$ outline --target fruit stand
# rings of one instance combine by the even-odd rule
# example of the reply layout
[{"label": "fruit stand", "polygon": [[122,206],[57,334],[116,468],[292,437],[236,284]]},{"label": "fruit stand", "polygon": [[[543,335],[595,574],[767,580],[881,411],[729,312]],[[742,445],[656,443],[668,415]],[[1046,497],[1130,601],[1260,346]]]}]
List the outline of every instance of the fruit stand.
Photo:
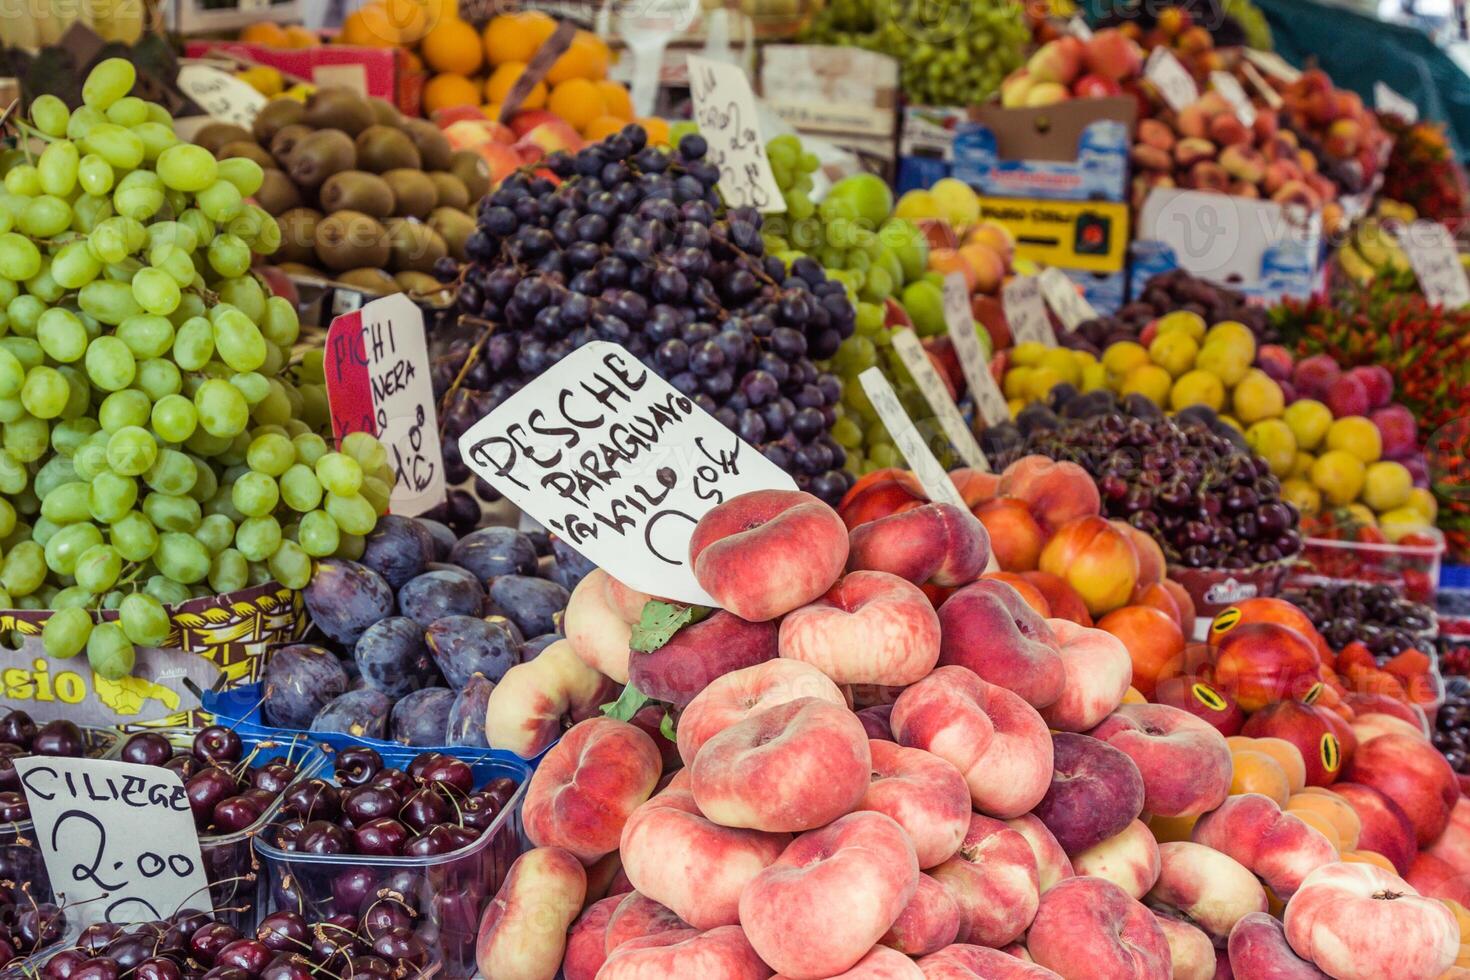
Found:
[{"label": "fruit stand", "polygon": [[[409,0],[260,4],[211,0],[131,13],[58,11],[5,36],[15,98],[0,128],[0,980],[456,980],[1011,980],[1441,980],[1470,974],[1470,234],[1451,79],[1395,93],[1406,65],[1339,79],[1271,3],[1090,12],[1067,3],[608,5]],[[1432,45],[1393,27],[1394,52]]]}]

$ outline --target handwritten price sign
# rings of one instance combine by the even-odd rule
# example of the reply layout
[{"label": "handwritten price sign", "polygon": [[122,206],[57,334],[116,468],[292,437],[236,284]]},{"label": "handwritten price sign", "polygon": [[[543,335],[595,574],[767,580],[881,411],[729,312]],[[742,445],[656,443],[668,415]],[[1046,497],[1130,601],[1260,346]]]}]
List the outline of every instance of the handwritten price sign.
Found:
[{"label": "handwritten price sign", "polygon": [[1057,347],[1057,340],[1043,301],[1039,282],[1035,276],[1017,276],[1004,285],[1002,291],[1003,308],[1014,340],[1018,343],[1036,342],[1048,347]]},{"label": "handwritten price sign", "polygon": [[764,212],[785,212],[785,203],[770,167],[759,129],[754,95],[745,74],[738,66],[691,55],[688,59],[688,69],[695,122],[708,145],[707,159],[720,169],[719,189],[727,204],[734,207],[752,207]]},{"label": "handwritten price sign", "polygon": [[933,410],[940,425],[952,445],[968,466],[989,472],[989,464],[943,381],[935,370],[916,335],[910,330],[898,330],[893,337],[893,345],[925,399]]},{"label": "handwritten price sign", "polygon": [[1470,304],[1470,284],[1449,230],[1438,222],[1421,220],[1410,223],[1400,234],[1400,241],[1407,254],[1426,300],[1449,309],[1456,309]]},{"label": "handwritten price sign", "polygon": [[893,389],[878,367],[867,369],[859,375],[859,380],[873,407],[930,500],[950,504],[964,510],[968,509],[946,472],[931,451],[907,414]]},{"label": "handwritten price sign", "polygon": [[698,584],[688,564],[689,540],[695,524],[706,512],[729,497],[761,489],[796,490],[795,480],[617,344],[596,341],[583,346],[516,393],[468,430],[458,441],[464,461],[513,503],[585,556],[631,587],[689,604],[718,605]]},{"label": "handwritten price sign", "polygon": [[209,898],[197,832],[182,780],[177,772],[153,766],[80,758],[31,757],[14,760],[35,822],[35,834],[54,890],[64,897],[70,925],[83,926],[97,922],[133,923],[164,918],[183,908],[206,908]]},{"label": "handwritten price sign", "polygon": [[266,103],[266,98],[249,85],[224,71],[205,65],[191,64],[180,67],[177,79],[178,87],[212,118],[249,128],[258,112]]},{"label": "handwritten price sign", "polygon": [[425,512],[446,498],[443,458],[421,311],[404,295],[394,295],[368,303],[359,310],[334,318],[327,334],[324,369],[335,438],[339,441],[353,431],[372,433],[384,444],[397,477],[390,499],[391,511],[410,516]]}]

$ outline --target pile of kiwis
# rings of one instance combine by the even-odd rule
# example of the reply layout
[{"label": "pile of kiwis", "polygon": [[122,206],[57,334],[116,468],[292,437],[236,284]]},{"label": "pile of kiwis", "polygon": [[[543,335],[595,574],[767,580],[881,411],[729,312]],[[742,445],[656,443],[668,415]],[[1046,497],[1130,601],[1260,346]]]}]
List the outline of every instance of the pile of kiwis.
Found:
[{"label": "pile of kiwis", "polygon": [[220,158],[249,157],[265,168],[265,180],[255,197],[259,205],[278,220],[283,242],[274,259],[284,271],[334,280],[374,293],[406,292],[426,297],[442,293],[442,286],[431,274],[435,262],[446,255],[465,262],[465,240],[475,229],[474,208],[489,189],[489,169],[483,158],[471,151],[454,151],[440,129],[427,120],[406,118],[386,100],[362,97],[347,88],[320,88],[303,102],[281,96],[264,105],[249,129],[219,122],[201,128],[194,140]]}]

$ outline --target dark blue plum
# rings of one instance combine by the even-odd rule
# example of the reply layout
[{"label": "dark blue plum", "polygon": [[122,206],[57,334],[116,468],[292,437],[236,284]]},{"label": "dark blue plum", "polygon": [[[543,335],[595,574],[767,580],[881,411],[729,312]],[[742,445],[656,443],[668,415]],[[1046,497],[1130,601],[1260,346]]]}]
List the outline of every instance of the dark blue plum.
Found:
[{"label": "dark blue plum", "polygon": [[566,638],[558,633],[548,633],[534,637],[521,645],[521,662],[528,662],[537,656],[553,643]]},{"label": "dark blue plum", "polygon": [[425,628],[436,620],[452,615],[480,616],[484,612],[485,597],[481,586],[467,575],[445,571],[428,571],[408,581],[399,592],[399,606],[402,614],[411,618]]},{"label": "dark blue plum", "polygon": [[352,645],[371,624],[394,614],[394,593],[388,583],[375,571],[354,561],[328,558],[318,561],[313,577],[303,591],[305,603],[313,621],[328,637],[340,643]]},{"label": "dark blue plum", "polygon": [[429,532],[433,548],[430,560],[441,562],[446,560],[458,539],[452,530],[446,525],[434,519],[425,517],[418,517],[414,519]]},{"label": "dark blue plum", "polygon": [[404,615],[381,620],[368,628],[359,639],[354,649],[354,661],[365,683],[392,698],[401,697],[413,691],[440,683],[440,675],[424,637],[424,630],[416,621]]},{"label": "dark blue plum", "polygon": [[425,564],[433,558],[434,542],[429,530],[414,519],[391,514],[380,517],[375,527],[366,537],[364,551],[358,562],[379,573],[394,590],[425,570]]},{"label": "dark blue plum", "polygon": [[384,739],[388,717],[393,704],[393,700],[382,692],[369,688],[347,691],[335,698],[321,709],[311,723],[310,730],[316,732],[330,732],[346,734],[360,738]]},{"label": "dark blue plum", "polygon": [[295,729],[306,729],[325,705],[349,688],[349,679],[342,665],[330,651],[322,647],[309,644],[296,644],[278,649],[271,654],[262,677],[263,695],[261,709],[264,720],[272,726]]},{"label": "dark blue plum", "polygon": [[440,671],[451,688],[460,689],[477,673],[498,684],[507,671],[519,661],[519,640],[502,624],[471,616],[453,615],[438,619],[429,626],[425,634],[425,640]]},{"label": "dark blue plum", "polygon": [[566,607],[570,594],[568,590],[555,582],[527,576],[507,575],[494,579],[489,585],[488,593],[491,610],[512,620],[526,637],[557,631],[559,626],[559,615]]},{"label": "dark blue plum", "polygon": [[553,537],[551,547],[555,559],[547,577],[568,590],[574,590],[577,584],[597,566],[559,539]]},{"label": "dark blue plum", "polygon": [[483,588],[479,579],[472,573],[458,565],[436,562],[431,562],[426,565],[425,571],[436,571],[449,573],[465,580]]},{"label": "dark blue plum", "polygon": [[450,553],[449,561],[468,570],[484,582],[503,575],[533,575],[538,567],[538,557],[533,543],[527,536],[511,528],[501,527],[487,527],[473,532],[458,541]]},{"label": "dark blue plum", "polygon": [[488,700],[496,684],[482,675],[476,674],[470,678],[456,697],[448,719],[446,735],[446,744],[454,746],[487,747],[486,722]]},{"label": "dark blue plum", "polygon": [[443,687],[431,687],[416,691],[399,700],[392,709],[389,724],[389,738],[406,745],[415,746],[438,746],[444,744],[450,715],[456,699],[455,692]]}]

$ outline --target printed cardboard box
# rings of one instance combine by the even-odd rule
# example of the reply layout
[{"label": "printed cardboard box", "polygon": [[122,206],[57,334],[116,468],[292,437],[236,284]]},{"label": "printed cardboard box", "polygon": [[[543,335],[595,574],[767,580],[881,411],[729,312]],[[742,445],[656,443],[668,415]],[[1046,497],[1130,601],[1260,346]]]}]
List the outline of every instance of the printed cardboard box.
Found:
[{"label": "printed cardboard box", "polygon": [[297,49],[276,48],[230,41],[189,41],[186,46],[186,56],[193,58],[207,57],[212,53],[223,53],[273,67],[286,74],[320,85],[345,86],[365,95],[387,100],[408,116],[419,116],[425,73],[413,68],[410,52],[400,48],[372,48],[341,45],[327,45],[315,48]]},{"label": "printed cardboard box", "polygon": [[991,105],[971,107],[967,118],[955,126],[952,173],[984,195],[1071,201],[1093,200],[1124,201],[1127,190],[1129,149],[1138,103],[1130,97],[1071,100],[1046,107],[1009,109]]}]

